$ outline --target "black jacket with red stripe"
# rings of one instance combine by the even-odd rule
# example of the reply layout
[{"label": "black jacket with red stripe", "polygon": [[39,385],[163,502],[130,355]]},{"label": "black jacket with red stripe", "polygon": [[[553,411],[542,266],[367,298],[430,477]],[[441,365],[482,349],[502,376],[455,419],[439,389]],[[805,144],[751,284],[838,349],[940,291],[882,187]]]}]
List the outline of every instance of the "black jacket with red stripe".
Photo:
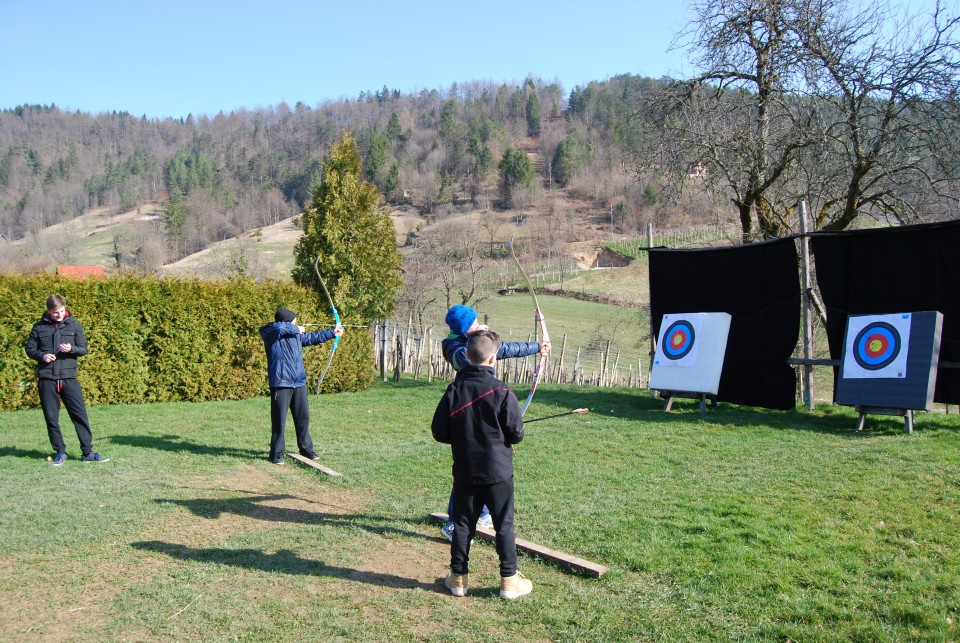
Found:
[{"label": "black jacket with red stripe", "polygon": [[513,391],[495,376],[493,367],[468,366],[459,371],[458,377],[447,388],[436,410],[432,424],[433,437],[439,442],[451,444],[453,456],[453,475],[456,482],[466,484],[493,484],[513,477],[512,445],[523,440],[524,430],[519,405]]}]

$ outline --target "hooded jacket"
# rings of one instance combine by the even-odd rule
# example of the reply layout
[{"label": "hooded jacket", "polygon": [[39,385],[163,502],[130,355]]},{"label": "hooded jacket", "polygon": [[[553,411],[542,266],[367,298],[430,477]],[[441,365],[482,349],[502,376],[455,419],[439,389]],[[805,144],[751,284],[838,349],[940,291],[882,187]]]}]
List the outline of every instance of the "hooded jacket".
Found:
[{"label": "hooded jacket", "polygon": [[302,347],[326,342],[335,336],[335,330],[331,329],[301,334],[298,326],[290,322],[275,322],[261,327],[259,331],[264,343],[268,364],[268,379],[270,388],[300,388],[306,386],[306,373],[303,360]]},{"label": "hooded jacket", "polygon": [[453,476],[456,483],[490,485],[513,477],[512,445],[520,442],[524,436],[524,428],[518,402],[512,390],[495,376],[493,368],[485,366],[468,366],[460,370],[456,379],[447,388],[435,412],[431,427],[434,439],[442,443],[451,444],[453,456]]},{"label": "hooded jacket", "polygon": [[[64,320],[57,323],[46,314],[33,326],[25,344],[25,351],[28,357],[37,361],[37,378],[54,380],[75,379],[77,375],[77,357],[87,354],[88,348],[81,324],[67,311]],[[65,353],[58,350],[58,346],[62,343],[71,343],[71,350]],[[43,355],[53,353],[57,359],[49,363],[43,361]]]}]

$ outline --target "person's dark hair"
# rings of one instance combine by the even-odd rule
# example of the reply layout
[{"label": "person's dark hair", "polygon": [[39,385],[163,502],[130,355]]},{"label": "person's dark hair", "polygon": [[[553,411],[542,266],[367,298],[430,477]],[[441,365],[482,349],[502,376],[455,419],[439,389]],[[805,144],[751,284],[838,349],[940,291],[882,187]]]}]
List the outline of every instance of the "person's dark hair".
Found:
[{"label": "person's dark hair", "polygon": [[46,305],[47,305],[47,310],[51,311],[66,305],[66,301],[64,297],[58,294],[53,294],[48,297]]},{"label": "person's dark hair", "polygon": [[488,330],[481,330],[470,335],[467,344],[466,351],[466,355],[471,364],[482,364],[489,360],[490,356],[496,354],[500,345],[500,338],[495,332]]}]

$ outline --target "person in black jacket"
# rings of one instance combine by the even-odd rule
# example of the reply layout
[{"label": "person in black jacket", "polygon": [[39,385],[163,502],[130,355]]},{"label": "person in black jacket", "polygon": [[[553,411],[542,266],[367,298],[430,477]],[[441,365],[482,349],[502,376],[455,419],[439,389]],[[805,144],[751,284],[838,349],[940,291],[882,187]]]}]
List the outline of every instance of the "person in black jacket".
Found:
[{"label": "person in black jacket", "polygon": [[[470,336],[479,331],[489,330],[487,326],[479,323],[476,310],[466,305],[453,305],[446,314],[445,321],[451,331],[441,344],[442,352],[445,360],[458,372],[469,364],[466,352],[467,343]],[[496,360],[525,357],[542,351],[549,352],[550,342],[500,342],[496,356]],[[478,526],[489,529],[493,527],[488,508],[484,505],[478,520]],[[448,519],[440,529],[444,537],[451,541],[454,528],[452,518]],[[448,517],[452,517],[454,511],[454,498],[452,490],[448,502]]]},{"label": "person in black jacket", "polygon": [[66,448],[59,423],[60,405],[62,401],[73,423],[81,445],[82,462],[106,462],[110,460],[93,451],[91,430],[80,385],[77,379],[77,357],[87,355],[88,349],[84,333],[81,325],[66,308],[66,301],[61,295],[53,294],[47,300],[47,310],[38,322],[33,326],[25,343],[25,351],[28,357],[37,361],[38,391],[50,442],[55,452],[53,466],[61,466],[67,459]]},{"label": "person in black jacket", "polygon": [[317,459],[309,429],[309,408],[306,387],[306,372],[303,360],[302,347],[323,343],[343,333],[339,328],[307,333],[304,327],[296,325],[296,313],[280,306],[276,312],[274,323],[262,326],[259,331],[264,343],[268,364],[268,378],[271,394],[271,413],[272,435],[269,460],[278,465],[284,465],[285,441],[284,433],[288,410],[292,412],[299,451],[302,456]]},{"label": "person in black jacket", "polygon": [[454,527],[451,543],[451,573],[445,578],[445,585],[454,596],[465,596],[468,589],[468,570],[470,543],[476,532],[476,523],[484,505],[489,507],[496,535],[496,548],[500,562],[500,597],[511,599],[530,593],[533,584],[517,571],[516,539],[514,529],[514,478],[512,446],[524,438],[524,430],[519,405],[513,391],[495,376],[494,366],[500,344],[499,337],[491,331],[483,330],[471,334],[465,353],[471,365],[464,367],[446,390],[435,412],[431,427],[433,436],[437,441],[451,445],[453,460]]}]

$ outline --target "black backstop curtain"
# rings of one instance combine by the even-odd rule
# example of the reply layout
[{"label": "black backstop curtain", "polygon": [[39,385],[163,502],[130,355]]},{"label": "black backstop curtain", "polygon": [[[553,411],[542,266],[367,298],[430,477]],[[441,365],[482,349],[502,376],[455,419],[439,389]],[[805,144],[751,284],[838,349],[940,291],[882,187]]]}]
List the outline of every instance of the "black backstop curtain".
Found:
[{"label": "black backstop curtain", "polygon": [[796,403],[796,372],[786,361],[792,354],[797,344],[800,326],[800,289],[798,259],[794,239],[783,239],[722,249],[690,250],[651,249],[649,282],[654,333],[659,333],[662,316],[669,313],[723,312],[731,314],[731,325],[717,399],[733,403],[775,409],[793,409]]},{"label": "black backstop curtain", "polygon": [[[936,310],[944,315],[939,361],[960,362],[960,221],[942,223],[837,233],[815,233],[811,235],[817,280],[827,311],[827,333],[831,359],[842,358],[844,333],[848,314],[882,314]],[[942,368],[938,370],[934,399],[937,403],[960,404],[960,369]]]}]

